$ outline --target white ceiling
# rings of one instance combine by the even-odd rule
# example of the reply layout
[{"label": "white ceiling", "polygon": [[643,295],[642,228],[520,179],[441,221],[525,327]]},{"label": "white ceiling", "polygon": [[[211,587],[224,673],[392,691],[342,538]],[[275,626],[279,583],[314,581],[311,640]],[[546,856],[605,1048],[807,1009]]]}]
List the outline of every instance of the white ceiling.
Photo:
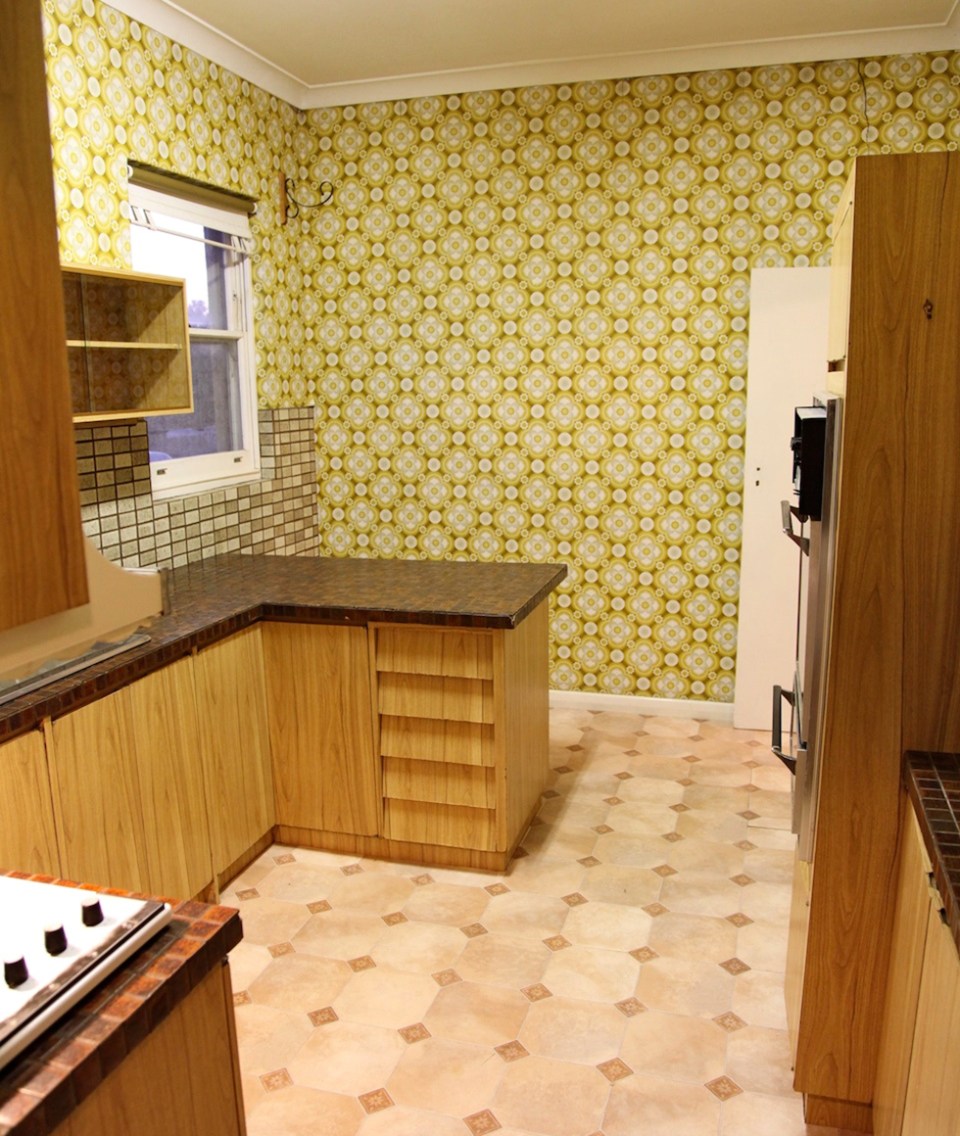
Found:
[{"label": "white ceiling", "polygon": [[549,82],[564,82],[778,62],[795,62],[927,50],[945,50],[960,46],[960,0],[268,0],[111,0],[114,6],[303,108]]}]

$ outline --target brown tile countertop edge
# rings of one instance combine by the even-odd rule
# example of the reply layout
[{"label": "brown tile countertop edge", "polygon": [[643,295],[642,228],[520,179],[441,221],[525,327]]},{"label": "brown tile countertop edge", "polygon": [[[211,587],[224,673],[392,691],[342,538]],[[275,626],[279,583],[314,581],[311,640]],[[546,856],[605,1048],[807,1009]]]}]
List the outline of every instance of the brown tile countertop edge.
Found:
[{"label": "brown tile countertop edge", "polygon": [[[175,1007],[179,1004],[242,938],[240,919],[235,909],[189,901],[175,905],[171,923],[126,963],[0,1073],[0,1136],[42,1136],[66,1118]],[[69,883],[44,876],[12,872],[4,874],[46,882]],[[125,895],[133,894],[113,889],[95,888],[108,894]]]},{"label": "brown tile countertop edge", "polygon": [[914,806],[927,851],[931,859],[936,885],[945,909],[945,917],[960,951],[960,754],[911,751],[904,755],[904,783]]},{"label": "brown tile countertop edge", "polygon": [[503,629],[515,628],[567,575],[565,564],[498,563],[303,557],[231,554],[200,561],[171,571],[167,580],[170,611],[147,627],[151,641],[0,706],[0,743],[36,727],[44,717],[56,717],[115,691],[145,675],[262,620],[363,625],[372,622],[420,623],[438,626]]}]

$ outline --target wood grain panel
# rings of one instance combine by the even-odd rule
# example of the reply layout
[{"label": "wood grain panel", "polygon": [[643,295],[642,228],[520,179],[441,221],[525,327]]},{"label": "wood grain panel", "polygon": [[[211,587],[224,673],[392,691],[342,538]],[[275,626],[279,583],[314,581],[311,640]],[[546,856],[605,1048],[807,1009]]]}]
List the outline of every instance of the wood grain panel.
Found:
[{"label": "wood grain panel", "polygon": [[135,1133],[139,1136],[169,1136],[173,1133],[202,1133],[206,1136],[243,1136],[246,1130],[236,1066],[236,1048],[229,983],[225,966],[217,966],[200,983],[63,1122],[51,1130],[53,1136],[102,1136],[106,1133]]},{"label": "wood grain panel", "polygon": [[134,728],[130,715],[130,703],[122,690],[54,721],[48,733],[48,752],[62,874],[69,879],[137,891],[149,891],[149,883]]},{"label": "wood grain panel", "polygon": [[0,868],[61,876],[54,821],[54,816],[43,734],[40,730],[34,730],[0,746],[0,798],[3,802],[4,823],[0,827]]},{"label": "wood grain panel", "polygon": [[493,675],[491,633],[474,631],[395,627],[380,624],[376,629],[376,663],[378,670],[400,672],[490,679]]},{"label": "wood grain panel", "polygon": [[957,1054],[960,1050],[960,960],[951,930],[941,920],[939,902],[928,904],[928,923],[913,1052],[904,1115],[903,1136],[956,1136],[960,1122],[960,1079],[957,1075]]},{"label": "wood grain panel", "polygon": [[804,1098],[804,1114],[808,1126],[819,1126],[832,1129],[842,1129],[845,1134],[849,1132],[866,1133],[872,1132],[871,1107],[866,1104],[817,1096],[811,1093]]},{"label": "wood grain panel", "polygon": [[387,799],[384,803],[384,836],[389,840],[393,840],[485,850],[497,850],[497,832],[496,813],[492,810]]},{"label": "wood grain panel", "polygon": [[380,751],[384,756],[419,759],[429,761],[450,761],[463,764],[489,766],[494,764],[494,727],[490,724],[383,715],[380,720]]},{"label": "wood grain panel", "polygon": [[907,1087],[912,1054],[924,950],[927,935],[930,900],[928,877],[931,865],[910,803],[904,794],[902,804],[901,844],[896,908],[886,1007],[880,1045],[877,1080],[873,1108],[874,1132],[879,1136],[901,1136]]},{"label": "wood grain panel", "polygon": [[219,875],[241,858],[275,824],[275,811],[264,671],[260,627],[254,626],[199,653],[195,658],[200,746],[204,757],[215,873]]},{"label": "wood grain panel", "polygon": [[512,857],[512,850],[500,851],[486,851],[397,840],[389,840],[381,836],[363,836],[278,824],[275,829],[275,839],[284,844],[320,849],[348,855],[388,860],[402,863],[446,867],[466,868],[477,871],[502,872],[507,869]]},{"label": "wood grain panel", "polygon": [[795,854],[785,976],[785,997],[791,1054],[796,1056],[801,1015],[804,965],[809,919],[810,877],[810,865]]},{"label": "wood grain panel", "polygon": [[69,390],[57,244],[46,86],[39,5],[18,2],[0,7],[0,151],[7,156],[0,181],[0,379],[3,392],[3,414],[0,429],[0,509],[6,535],[0,547],[0,631],[87,603],[88,599]]},{"label": "wood grain panel", "polygon": [[929,745],[928,733],[960,744],[960,707],[951,679],[960,649],[953,579],[958,558],[953,519],[942,502],[958,495],[960,470],[955,448],[960,400],[944,390],[946,379],[928,374],[930,362],[942,353],[935,345],[956,310],[957,274],[946,266],[960,239],[960,211],[954,154],[874,155],[857,159],[850,285],[850,312],[831,634],[818,745],[821,760],[819,803],[795,1085],[810,1096],[869,1105],[874,1091],[895,898],[901,755],[905,747]]},{"label": "wood grain panel", "polygon": [[389,673],[381,673],[378,680],[380,714],[421,718],[452,719],[477,723],[493,723],[494,716],[493,683],[487,680]]},{"label": "wood grain panel", "polygon": [[354,834],[376,834],[379,830],[380,779],[373,741],[368,648],[366,628],[268,623],[262,629],[277,823]]},{"label": "wood grain panel", "polygon": [[156,894],[184,899],[198,895],[212,880],[213,874],[203,766],[197,722],[192,659],[183,659],[131,684],[120,693],[129,700],[131,719],[135,726],[134,744],[139,778],[149,890]]},{"label": "wood grain panel", "polygon": [[495,666],[498,677],[497,734],[505,777],[502,825],[500,835],[501,847],[520,837],[546,786],[549,772],[548,601],[543,601],[516,629],[499,633],[496,643]]},{"label": "wood grain panel", "polygon": [[388,758],[383,761],[383,791],[385,797],[409,801],[419,801],[493,809],[497,803],[494,770],[450,763]]}]

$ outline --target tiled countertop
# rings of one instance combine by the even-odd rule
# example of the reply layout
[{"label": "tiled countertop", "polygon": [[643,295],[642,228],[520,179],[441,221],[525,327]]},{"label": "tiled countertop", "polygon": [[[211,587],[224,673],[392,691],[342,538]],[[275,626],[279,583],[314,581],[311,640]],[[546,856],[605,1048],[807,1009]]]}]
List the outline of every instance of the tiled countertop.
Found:
[{"label": "tiled countertop", "polygon": [[[148,1034],[180,1003],[241,939],[240,917],[235,909],[190,901],[176,905],[171,922],[130,960],[74,1008],[59,1024],[47,1031],[0,1075],[0,1136],[41,1136],[51,1131],[117,1067],[129,1051]],[[47,876],[33,876],[27,878],[56,883]],[[119,896],[131,893],[112,891]]]},{"label": "tiled countertop", "polygon": [[904,760],[904,778],[908,794],[913,802],[927,851],[931,859],[936,884],[946,912],[946,917],[960,952],[960,754],[912,751],[906,754]]},{"label": "tiled countertop", "polygon": [[0,706],[0,743],[35,726],[45,717],[59,715],[105,695],[154,670],[262,619],[298,622],[357,624],[380,621],[480,628],[509,629],[517,626],[561,582],[567,571],[564,564],[545,564],[298,557],[233,554],[204,560],[168,573],[169,614],[157,619],[147,628],[151,641]]}]

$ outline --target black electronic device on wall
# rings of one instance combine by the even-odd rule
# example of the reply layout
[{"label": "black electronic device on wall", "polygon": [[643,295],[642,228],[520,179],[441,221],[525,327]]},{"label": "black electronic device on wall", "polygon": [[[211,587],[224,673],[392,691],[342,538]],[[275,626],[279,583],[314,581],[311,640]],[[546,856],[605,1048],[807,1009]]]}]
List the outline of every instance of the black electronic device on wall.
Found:
[{"label": "black electronic device on wall", "polygon": [[797,509],[799,513],[815,521],[821,520],[823,500],[826,408],[819,405],[796,407],[794,414],[794,432],[791,441],[793,456],[793,490],[798,499]]}]

